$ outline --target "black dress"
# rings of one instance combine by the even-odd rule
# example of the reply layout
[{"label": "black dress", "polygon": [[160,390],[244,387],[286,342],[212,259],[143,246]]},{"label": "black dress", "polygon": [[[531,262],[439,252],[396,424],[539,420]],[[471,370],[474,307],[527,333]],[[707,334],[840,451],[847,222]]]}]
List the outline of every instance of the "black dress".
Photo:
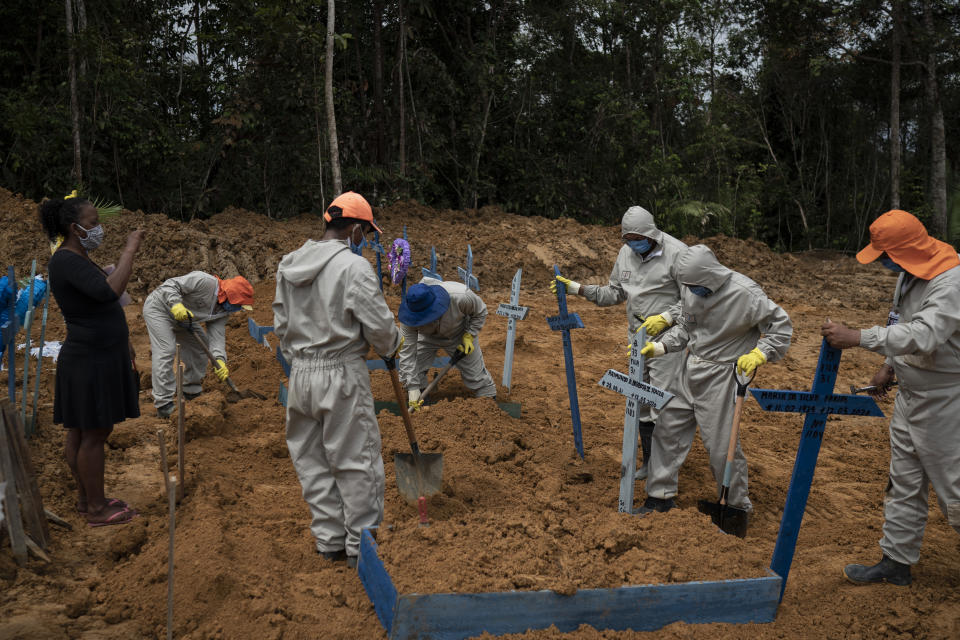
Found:
[{"label": "black dress", "polygon": [[107,283],[105,273],[89,259],[66,249],[60,249],[52,257],[49,264],[50,288],[65,319],[67,335],[57,361],[54,407],[54,424],[63,424],[65,428],[92,429],[111,429],[114,424],[139,415],[138,390],[129,349],[129,333],[124,313],[118,301],[119,297]]}]

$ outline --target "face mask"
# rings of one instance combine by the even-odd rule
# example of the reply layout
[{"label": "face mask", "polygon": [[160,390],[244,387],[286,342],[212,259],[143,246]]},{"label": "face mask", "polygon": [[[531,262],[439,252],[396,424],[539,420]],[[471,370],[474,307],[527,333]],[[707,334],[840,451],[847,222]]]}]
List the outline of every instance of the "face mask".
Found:
[{"label": "face mask", "polygon": [[881,264],[888,269],[896,273],[906,272],[904,269],[887,256],[880,257]]},{"label": "face mask", "polygon": [[242,305],[234,304],[227,301],[222,303],[221,304],[222,309],[227,312],[233,312],[238,311],[242,309]]},{"label": "face mask", "polygon": [[713,292],[709,288],[701,286],[688,286],[688,289],[694,294],[701,297],[706,297],[710,296]]},{"label": "face mask", "polygon": [[83,248],[88,251],[94,250],[102,244],[104,237],[104,231],[102,225],[98,225],[90,229],[85,229],[78,224],[76,226],[86,232],[86,237],[78,237],[80,243]]},{"label": "face mask", "polygon": [[626,243],[636,254],[641,255],[645,254],[651,249],[652,245],[649,239],[645,238],[641,240],[627,240]]}]

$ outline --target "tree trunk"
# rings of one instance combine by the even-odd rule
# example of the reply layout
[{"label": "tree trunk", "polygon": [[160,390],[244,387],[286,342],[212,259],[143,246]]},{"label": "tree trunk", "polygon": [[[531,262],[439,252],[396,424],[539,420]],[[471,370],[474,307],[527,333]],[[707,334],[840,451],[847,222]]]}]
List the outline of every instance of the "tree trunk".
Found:
[{"label": "tree trunk", "polygon": [[398,1],[399,25],[398,52],[397,72],[398,76],[399,112],[399,171],[401,176],[405,176],[405,108],[403,64],[405,53],[405,21],[403,11],[403,0]]},{"label": "tree trunk", "polygon": [[924,1],[924,24],[929,49],[927,56],[924,80],[926,98],[929,106],[930,122],[930,156],[929,198],[933,214],[930,227],[930,234],[940,238],[946,237],[947,225],[946,170],[945,132],[944,119],[938,86],[936,64],[937,40],[933,22],[933,11],[930,0]]},{"label": "tree trunk", "polygon": [[334,198],[342,192],[342,183],[339,159],[338,140],[337,136],[335,112],[333,100],[333,75],[335,0],[328,0],[328,7],[326,43],[325,78],[325,89],[326,109]]},{"label": "tree trunk", "polygon": [[374,113],[376,132],[375,157],[377,165],[382,165],[386,160],[386,136],[384,106],[382,37],[381,33],[383,16],[383,0],[376,0],[373,4],[373,46],[374,50],[373,71],[373,87]]},{"label": "tree trunk", "polygon": [[891,92],[889,126],[890,150],[890,209],[900,209],[900,177],[901,155],[900,120],[900,92],[901,38],[902,20],[900,0],[892,0],[893,17],[891,47]]},{"label": "tree trunk", "polygon": [[72,132],[73,136],[74,158],[73,176],[78,187],[82,187],[83,179],[81,152],[80,125],[79,105],[77,83],[76,46],[74,35],[73,13],[71,0],[65,0],[66,26],[68,41],[68,71],[71,102]]},{"label": "tree trunk", "polygon": [[[202,28],[200,8],[199,0],[195,0],[193,7],[194,21],[194,30],[196,45],[197,67],[201,77],[206,77],[205,70],[206,63],[205,54],[201,40]],[[201,135],[206,131],[209,124],[209,95],[208,91],[205,87],[200,93],[199,99],[200,114],[199,123]]]},{"label": "tree trunk", "polygon": [[[85,32],[87,28],[87,16],[85,6],[85,0],[75,0],[78,14],[77,33],[81,34]],[[87,63],[85,55],[81,55],[79,62],[79,75],[81,80],[85,78],[87,69]]]}]

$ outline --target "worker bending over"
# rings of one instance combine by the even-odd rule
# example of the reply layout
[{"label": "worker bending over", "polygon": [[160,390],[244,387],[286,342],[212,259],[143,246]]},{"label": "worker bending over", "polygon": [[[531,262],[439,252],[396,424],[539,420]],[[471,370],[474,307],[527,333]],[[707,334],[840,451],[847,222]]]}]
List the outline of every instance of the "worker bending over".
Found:
[{"label": "worker bending over", "polygon": [[[678,262],[679,278],[684,286],[679,303],[666,314],[649,318],[642,325],[652,334],[658,326],[673,326],[656,342],[647,342],[642,351],[643,356],[652,357],[682,351],[681,375],[676,386],[670,389],[676,397],[662,410],[653,436],[649,475],[646,483],[647,499],[639,512],[666,511],[675,506],[679,470],[689,452],[698,424],[718,490],[722,486],[735,402],[736,386],[733,370],[749,378],[761,364],[781,359],[789,348],[793,327],[787,313],[769,298],[753,280],[720,264],[711,250],[702,244],[688,248]],[[752,508],[748,495],[747,462],[738,441],[736,448],[727,504],[749,512]]]},{"label": "worker bending over", "polygon": [[[570,293],[581,295],[601,308],[626,302],[628,329],[631,335],[638,329],[645,319],[658,313],[666,314],[668,309],[679,301],[681,286],[677,270],[678,259],[687,247],[684,243],[657,228],[652,215],[642,207],[632,205],[623,216],[621,223],[621,236],[624,243],[620,250],[606,286],[586,285],[558,276],[550,283],[551,292],[556,292],[556,280],[564,283]],[[679,372],[681,360],[679,351],[657,359],[646,359],[644,381],[663,389],[671,389]],[[651,450],[651,438],[659,411],[645,404],[640,409],[639,433],[642,450],[643,465],[636,475],[639,480],[645,478]]]},{"label": "worker bending over", "polygon": [[960,534],[960,370],[960,258],[952,246],[929,236],[921,221],[905,211],[891,210],[879,217],[870,227],[870,244],[856,255],[863,265],[879,259],[885,267],[899,274],[887,325],[857,331],[828,320],[820,330],[831,346],[842,349],[858,346],[887,356],[870,383],[878,388],[872,394],[884,397],[896,378],[899,384],[890,425],[890,466],[884,506],[883,536],[879,543],[883,554],[880,562],[872,566],[853,564],[845,566],[844,575],[856,584],[883,582],[904,586],[912,582],[910,566],[918,562],[928,513],[929,485],[933,486],[938,503],[949,524]]},{"label": "worker bending over", "polygon": [[483,300],[463,284],[426,277],[409,289],[399,308],[398,315],[404,345],[400,352],[399,369],[401,380],[408,391],[408,401],[411,409],[416,410],[421,407],[420,395],[427,382],[427,372],[440,348],[452,355],[458,349],[465,354],[456,364],[465,385],[479,397],[496,397],[496,387],[484,363],[478,337],[488,313]]},{"label": "worker bending over", "polygon": [[312,517],[311,527],[319,554],[332,561],[346,560],[349,566],[356,567],[362,528],[377,526],[383,518],[384,474],[380,436],[365,358],[370,344],[381,356],[393,358],[403,341],[380,290],[378,281],[368,261],[350,251],[348,241],[357,245],[375,229],[372,208],[361,195],[349,191],[337,197],[323,214],[327,224],[320,241],[309,240],[300,248],[284,257],[279,266],[274,304],[274,330],[285,358],[291,363],[286,420],[286,443]]},{"label": "worker bending over", "polygon": [[143,315],[150,339],[151,351],[153,401],[159,417],[168,417],[173,412],[176,387],[174,365],[177,342],[181,345],[181,360],[185,366],[183,388],[185,397],[192,400],[202,392],[201,383],[206,371],[207,356],[193,332],[193,323],[205,323],[208,346],[217,362],[214,372],[221,382],[229,376],[225,343],[225,329],[228,316],[235,311],[253,309],[253,287],[242,275],[224,280],[201,271],[194,271],[185,275],[168,279],[147,296],[143,308]]}]

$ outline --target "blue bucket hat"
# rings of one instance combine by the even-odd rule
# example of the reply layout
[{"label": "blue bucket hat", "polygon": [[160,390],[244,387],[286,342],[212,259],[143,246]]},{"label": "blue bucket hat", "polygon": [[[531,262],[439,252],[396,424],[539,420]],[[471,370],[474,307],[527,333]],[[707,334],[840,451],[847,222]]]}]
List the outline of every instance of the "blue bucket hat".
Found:
[{"label": "blue bucket hat", "polygon": [[441,285],[428,285],[419,283],[410,287],[399,307],[398,316],[401,323],[408,326],[415,327],[429,324],[442,316],[449,306],[450,298],[448,293]]}]

